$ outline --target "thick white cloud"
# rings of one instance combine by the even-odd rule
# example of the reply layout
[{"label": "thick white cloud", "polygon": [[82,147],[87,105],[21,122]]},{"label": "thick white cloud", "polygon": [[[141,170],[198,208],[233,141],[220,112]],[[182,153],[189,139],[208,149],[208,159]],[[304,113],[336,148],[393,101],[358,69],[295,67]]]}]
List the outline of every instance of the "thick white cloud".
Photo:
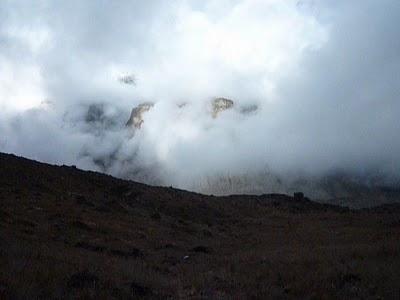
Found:
[{"label": "thick white cloud", "polygon": [[[186,188],[198,187],[208,177],[271,172],[283,175],[320,176],[339,170],[360,175],[375,173],[395,183],[399,181],[400,157],[399,125],[400,101],[400,28],[397,24],[400,17],[400,4],[397,0],[337,1],[331,4],[324,1],[224,0],[188,1],[69,1],[61,3],[50,1],[1,1],[0,9],[0,150],[13,152],[46,161],[76,164],[81,167],[101,170],[120,176],[127,176],[148,182],[171,184]],[[216,120],[211,118],[208,105],[210,97],[221,96],[235,99],[235,106],[257,104],[260,109],[254,114],[245,117],[235,110],[223,112]],[[147,115],[142,130],[134,136],[124,127],[132,107],[143,101],[152,101],[157,103]],[[87,122],[87,111],[92,103],[105,112],[101,122]],[[136,85],[123,85],[116,79],[125,74],[135,74]],[[189,103],[180,110],[176,104]]]}]

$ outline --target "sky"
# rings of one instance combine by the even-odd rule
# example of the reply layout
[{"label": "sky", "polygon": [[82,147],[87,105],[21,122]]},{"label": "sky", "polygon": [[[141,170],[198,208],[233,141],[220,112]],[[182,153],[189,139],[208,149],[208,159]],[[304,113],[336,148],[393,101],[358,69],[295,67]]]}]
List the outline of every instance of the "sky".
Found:
[{"label": "sky", "polygon": [[[400,2],[396,0],[323,1],[319,0],[272,0],[90,1],[2,0],[0,4],[0,151],[13,153],[45,162],[76,165],[81,168],[99,171],[152,184],[171,185],[182,188],[203,191],[204,187],[217,179],[272,174],[285,178],[318,178],[337,172],[352,174],[358,178],[378,178],[386,184],[400,185]],[[144,123],[140,131],[125,127],[132,108],[143,102],[153,102],[154,106],[144,117]],[[214,97],[225,97],[234,100],[234,108],[223,112],[215,119],[210,115],[211,102]],[[254,106],[258,109],[250,114],[240,113],[240,108]],[[121,83],[122,76],[133,76],[134,84]]]}]

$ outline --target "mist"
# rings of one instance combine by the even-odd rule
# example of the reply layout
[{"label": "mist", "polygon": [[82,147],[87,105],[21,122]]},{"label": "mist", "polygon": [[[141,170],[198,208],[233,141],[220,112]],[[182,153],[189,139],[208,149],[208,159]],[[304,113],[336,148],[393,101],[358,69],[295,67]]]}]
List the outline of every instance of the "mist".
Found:
[{"label": "mist", "polygon": [[[0,151],[13,153],[46,162],[73,165],[147,183],[165,185],[208,193],[227,194],[235,192],[254,193],[292,191],[306,184],[315,197],[324,198],[326,193],[315,187],[321,179],[338,174],[366,184],[400,185],[400,25],[400,3],[396,0],[335,1],[334,5],[321,1],[231,0],[210,0],[199,2],[189,1],[125,1],[112,2],[72,1],[57,4],[53,1],[1,1],[0,6]],[[155,104],[143,116],[143,124],[139,129],[126,126],[133,108],[146,101]],[[212,116],[212,100],[217,97],[230,98],[234,103],[232,108]]]}]

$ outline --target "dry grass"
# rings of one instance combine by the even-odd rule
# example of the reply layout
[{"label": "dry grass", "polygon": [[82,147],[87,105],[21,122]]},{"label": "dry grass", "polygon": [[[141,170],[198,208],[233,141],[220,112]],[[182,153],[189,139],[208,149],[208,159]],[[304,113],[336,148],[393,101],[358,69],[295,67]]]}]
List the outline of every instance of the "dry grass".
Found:
[{"label": "dry grass", "polygon": [[0,298],[21,299],[111,299],[145,298],[152,299],[378,299],[400,299],[400,214],[397,206],[361,211],[353,211],[280,195],[256,196],[210,197],[167,188],[150,187],[72,168],[48,166],[6,155],[0,155]]}]

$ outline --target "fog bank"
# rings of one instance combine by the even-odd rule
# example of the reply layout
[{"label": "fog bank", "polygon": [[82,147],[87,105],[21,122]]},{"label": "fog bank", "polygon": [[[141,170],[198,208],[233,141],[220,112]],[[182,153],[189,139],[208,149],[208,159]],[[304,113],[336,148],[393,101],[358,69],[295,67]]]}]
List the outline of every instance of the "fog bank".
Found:
[{"label": "fog bank", "polygon": [[[318,198],[332,197],[320,184],[324,178],[350,178],[358,184],[399,186],[400,172],[400,100],[400,3],[395,0],[338,1],[330,5],[324,1],[208,0],[201,3],[189,1],[119,1],[115,3],[70,1],[61,4],[50,1],[2,1],[0,7],[0,151],[14,153],[47,162],[74,165],[148,183],[167,185],[209,193],[225,194],[234,192],[257,193],[290,191],[301,188]],[[133,108],[142,103],[152,103],[151,108],[144,113],[140,128],[126,126]],[[212,101],[216,96],[233,100],[233,107],[213,115]]]}]

